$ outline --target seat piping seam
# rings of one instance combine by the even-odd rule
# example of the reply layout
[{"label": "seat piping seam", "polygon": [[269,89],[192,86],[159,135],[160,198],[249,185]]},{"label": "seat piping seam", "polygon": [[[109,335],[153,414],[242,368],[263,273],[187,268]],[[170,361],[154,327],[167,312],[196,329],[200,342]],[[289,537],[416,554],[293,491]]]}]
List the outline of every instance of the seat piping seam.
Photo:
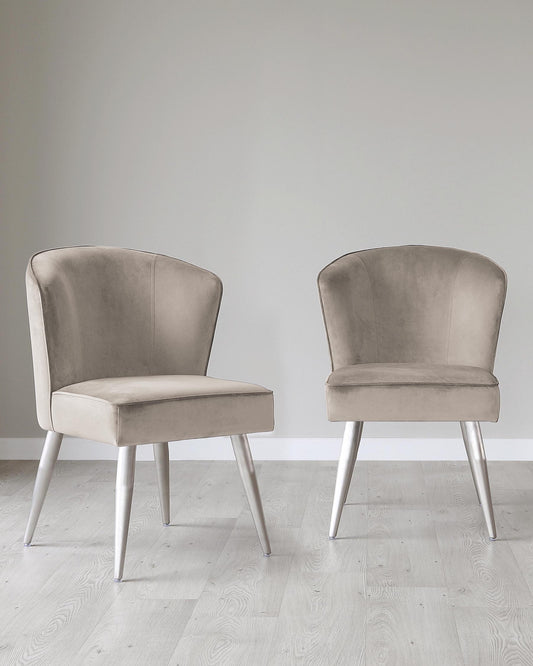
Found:
[{"label": "seat piping seam", "polygon": [[165,398],[124,402],[112,402],[107,399],[89,395],[70,392],[61,390],[53,392],[52,396],[67,396],[91,400],[114,406],[118,408],[127,406],[147,404],[152,404],[164,402],[182,401],[200,398],[236,397],[243,396],[256,396],[273,395],[273,391],[265,389],[264,391],[253,392],[249,392],[213,394],[202,394],[187,396],[180,396]]}]

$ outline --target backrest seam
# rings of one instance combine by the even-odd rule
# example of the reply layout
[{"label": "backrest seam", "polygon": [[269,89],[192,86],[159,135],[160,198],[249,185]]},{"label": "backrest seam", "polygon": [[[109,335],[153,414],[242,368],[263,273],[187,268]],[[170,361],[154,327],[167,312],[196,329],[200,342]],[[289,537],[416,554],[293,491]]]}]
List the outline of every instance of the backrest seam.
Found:
[{"label": "backrest seam", "polygon": [[363,265],[369,281],[370,293],[372,302],[373,314],[373,320],[375,335],[375,362],[379,363],[378,344],[377,323],[375,303],[373,286],[369,271],[367,266],[363,259],[359,254],[357,257]]},{"label": "backrest seam", "polygon": [[457,265],[452,287],[451,291],[449,313],[448,337],[447,338],[446,362],[449,366],[449,357],[451,334],[453,317],[454,311],[456,290],[459,273],[463,263],[468,255],[464,255],[459,261]]}]

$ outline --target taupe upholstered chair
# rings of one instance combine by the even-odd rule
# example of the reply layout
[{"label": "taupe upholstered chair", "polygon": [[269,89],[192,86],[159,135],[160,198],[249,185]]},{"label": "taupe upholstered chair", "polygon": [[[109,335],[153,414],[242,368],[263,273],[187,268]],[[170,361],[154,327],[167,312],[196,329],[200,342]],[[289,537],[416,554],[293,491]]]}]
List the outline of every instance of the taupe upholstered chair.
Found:
[{"label": "taupe upholstered chair", "polygon": [[168,441],[230,435],[239,469],[264,554],[271,554],[255,473],[246,433],[273,430],[273,392],[257,385],[206,377],[206,373],[222,292],[222,283],[216,275],[190,264],[165,256],[132,250],[104,247],[74,247],[47,251],[32,256],[27,269],[27,289],[38,420],[41,427],[48,431],[39,467],[24,543],[30,545],[64,434],[112,444],[118,448],[116,492],[115,580],[122,579],[133,487],[136,445],[153,442],[164,525],[170,522]]},{"label": "taupe upholstered chair", "polygon": [[459,421],[476,489],[491,539],[496,536],[485,454],[479,421],[497,421],[499,414],[499,383],[492,373],[506,289],[506,276],[501,268],[484,256],[451,248],[420,246],[402,246],[366,250],[344,255],[320,271],[318,282],[333,370],[327,381],[326,392],[329,421],[346,421],[337,475],[329,537],[336,538],[355,463],[364,421]]}]

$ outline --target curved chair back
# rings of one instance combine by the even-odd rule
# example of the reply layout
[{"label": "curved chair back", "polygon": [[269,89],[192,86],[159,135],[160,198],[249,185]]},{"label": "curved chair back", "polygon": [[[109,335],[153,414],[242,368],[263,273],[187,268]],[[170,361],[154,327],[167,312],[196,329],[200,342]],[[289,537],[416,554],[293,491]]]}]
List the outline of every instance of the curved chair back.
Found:
[{"label": "curved chair back", "polygon": [[206,374],[222,292],[222,285],[219,278],[206,270],[167,256],[133,250],[108,247],[72,247],[41,252],[32,257],[27,268],[26,279],[35,382],[38,422],[43,429],[52,430],[50,411],[51,393],[65,386],[95,378],[167,374]]},{"label": "curved chair back", "polygon": [[492,371],[506,291],[506,276],[504,271],[490,259],[478,254],[451,248],[424,246],[400,246],[365,250],[344,255],[331,263],[319,273],[318,282],[333,369],[360,363],[428,363],[478,366]]}]

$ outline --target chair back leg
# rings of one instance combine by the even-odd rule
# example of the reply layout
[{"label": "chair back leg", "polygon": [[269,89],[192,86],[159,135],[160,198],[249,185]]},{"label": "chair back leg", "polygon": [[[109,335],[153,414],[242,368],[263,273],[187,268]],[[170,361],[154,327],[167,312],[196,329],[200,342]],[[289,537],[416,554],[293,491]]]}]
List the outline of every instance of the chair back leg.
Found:
[{"label": "chair back leg", "polygon": [[344,505],[345,505],[351,481],[360,443],[363,426],[362,420],[355,422],[347,422],[345,428],[338,466],[329,534],[330,539],[336,538],[339,525]]},{"label": "chair back leg", "polygon": [[468,421],[466,422],[461,422],[461,427],[469,461],[471,466],[472,474],[486,523],[490,539],[494,541],[497,537],[488,474],[486,458],[480,424],[476,421]]},{"label": "chair back leg", "polygon": [[131,511],[134,482],[136,451],[137,446],[125,446],[119,448],[118,457],[116,483],[115,514],[115,550],[114,579],[116,583],[122,580],[128,533]]},{"label": "chair back leg", "polygon": [[260,495],[253,461],[247,436],[246,434],[230,436],[237,464],[247,498],[263,552],[265,556],[271,555],[271,549],[264,518],[264,514]]},{"label": "chair back leg", "polygon": [[169,475],[169,447],[167,442],[153,444],[154,457],[156,465],[159,493],[162,521],[167,527],[170,523],[170,498]]},{"label": "chair back leg", "polygon": [[61,445],[63,437],[61,433],[48,431],[41,456],[34,488],[30,513],[24,537],[24,546],[30,546],[33,536],[41,511],[44,502]]}]

